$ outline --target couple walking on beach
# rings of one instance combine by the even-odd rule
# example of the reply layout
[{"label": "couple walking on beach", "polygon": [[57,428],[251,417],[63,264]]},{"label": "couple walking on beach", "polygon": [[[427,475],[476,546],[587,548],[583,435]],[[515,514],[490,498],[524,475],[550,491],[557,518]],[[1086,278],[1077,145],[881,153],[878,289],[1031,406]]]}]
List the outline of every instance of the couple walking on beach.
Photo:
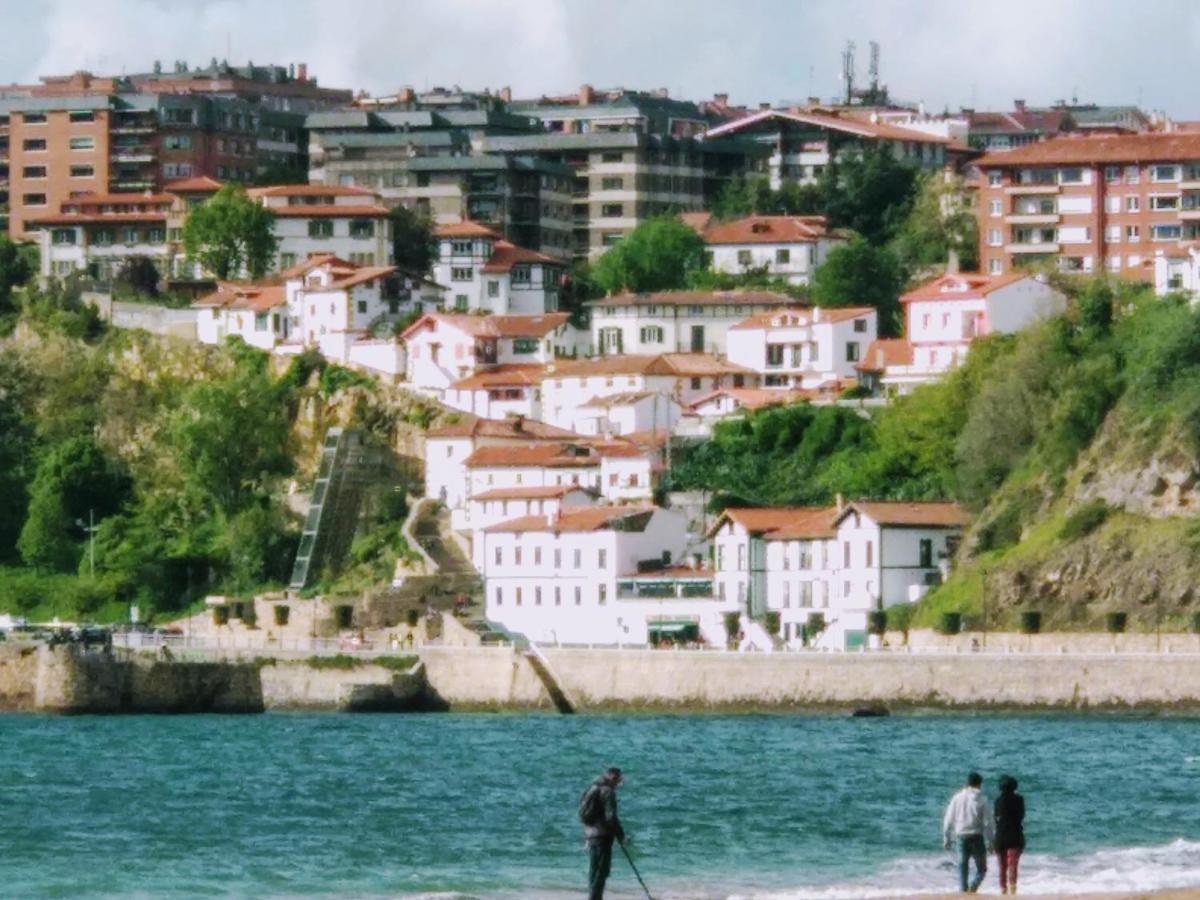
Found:
[{"label": "couple walking on beach", "polygon": [[[953,796],[946,809],[943,820],[944,849],[952,849],[954,841],[958,841],[960,888],[963,893],[976,893],[987,872],[987,853],[990,849],[997,854],[1001,894],[1016,894],[1019,859],[1025,844],[1023,829],[1025,810],[1023,797],[1017,793],[1018,782],[1007,774],[999,779],[999,794],[992,808],[982,790],[983,778],[978,772],[970,772],[964,787]],[[970,863],[974,861],[976,877],[969,881]]]}]

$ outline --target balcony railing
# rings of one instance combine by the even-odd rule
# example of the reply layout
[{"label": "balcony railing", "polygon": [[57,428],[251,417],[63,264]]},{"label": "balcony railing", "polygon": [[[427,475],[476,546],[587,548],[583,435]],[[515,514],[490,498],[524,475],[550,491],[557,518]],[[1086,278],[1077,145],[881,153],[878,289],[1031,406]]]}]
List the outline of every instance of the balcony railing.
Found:
[{"label": "balcony railing", "polygon": [[1027,194],[1056,194],[1060,192],[1060,187],[1056,184],[1032,184],[1011,185],[1005,188],[1005,193],[1010,195]]},{"label": "balcony railing", "polygon": [[617,583],[617,599],[637,600],[642,599],[681,599],[713,597],[713,583],[711,579],[697,579],[657,580],[624,580]]},{"label": "balcony railing", "polygon": [[1007,244],[1005,248],[1007,253],[1012,254],[1051,254],[1059,252],[1061,245],[1057,242],[1043,242],[1039,243],[1013,243]]},{"label": "balcony railing", "polygon": [[1042,212],[1015,212],[1004,217],[1007,224],[1022,225],[1057,224],[1060,220],[1060,215],[1055,212],[1046,213]]}]

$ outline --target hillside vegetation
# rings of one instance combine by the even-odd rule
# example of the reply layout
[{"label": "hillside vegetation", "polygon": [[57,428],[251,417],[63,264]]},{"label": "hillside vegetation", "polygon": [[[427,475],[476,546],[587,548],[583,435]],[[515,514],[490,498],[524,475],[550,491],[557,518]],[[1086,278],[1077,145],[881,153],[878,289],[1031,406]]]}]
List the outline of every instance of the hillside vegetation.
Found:
[{"label": "hillside vegetation", "polygon": [[1200,493],[1200,314],[1179,297],[1156,298],[1146,289],[1097,281],[1064,281],[1073,298],[1069,313],[1016,336],[993,336],[974,345],[967,364],[939,383],[921,388],[868,418],[854,410],[802,406],[768,410],[718,426],[713,441],[681,454],[672,485],[679,489],[712,489],[719,504],[829,503],[836,496],[905,499],[955,498],[976,517],[949,582],[930,594],[917,613],[918,624],[933,624],[941,611],[963,611],[969,624],[981,624],[985,572],[989,627],[1014,627],[1020,609],[1038,609],[1049,627],[1097,628],[1107,611],[1128,611],[1133,627],[1180,627],[1193,621],[1192,571],[1200,560]]}]

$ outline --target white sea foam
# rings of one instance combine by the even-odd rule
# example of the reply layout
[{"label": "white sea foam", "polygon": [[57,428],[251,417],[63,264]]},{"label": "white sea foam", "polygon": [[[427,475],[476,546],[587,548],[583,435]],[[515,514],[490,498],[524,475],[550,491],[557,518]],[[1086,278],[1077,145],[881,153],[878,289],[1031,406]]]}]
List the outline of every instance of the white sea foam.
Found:
[{"label": "white sea foam", "polygon": [[[1200,842],[1178,839],[1168,844],[1151,847],[1107,849],[1077,856],[1030,853],[1022,857],[1020,871],[1021,892],[1027,894],[1080,894],[1119,891],[1149,891],[1200,887]],[[944,854],[899,859],[867,878],[765,892],[738,893],[730,896],[729,900],[841,900],[895,897],[950,892],[956,887],[957,863],[949,852]],[[988,874],[980,894],[999,894],[995,857],[989,857]]]}]

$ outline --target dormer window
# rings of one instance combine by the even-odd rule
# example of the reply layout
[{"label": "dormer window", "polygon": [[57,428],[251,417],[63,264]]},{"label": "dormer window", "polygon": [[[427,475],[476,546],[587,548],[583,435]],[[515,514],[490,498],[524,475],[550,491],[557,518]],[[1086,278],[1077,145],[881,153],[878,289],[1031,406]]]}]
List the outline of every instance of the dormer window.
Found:
[{"label": "dormer window", "polygon": [[767,233],[770,229],[769,223],[757,222],[751,225],[751,229],[752,233],[760,234]]}]

